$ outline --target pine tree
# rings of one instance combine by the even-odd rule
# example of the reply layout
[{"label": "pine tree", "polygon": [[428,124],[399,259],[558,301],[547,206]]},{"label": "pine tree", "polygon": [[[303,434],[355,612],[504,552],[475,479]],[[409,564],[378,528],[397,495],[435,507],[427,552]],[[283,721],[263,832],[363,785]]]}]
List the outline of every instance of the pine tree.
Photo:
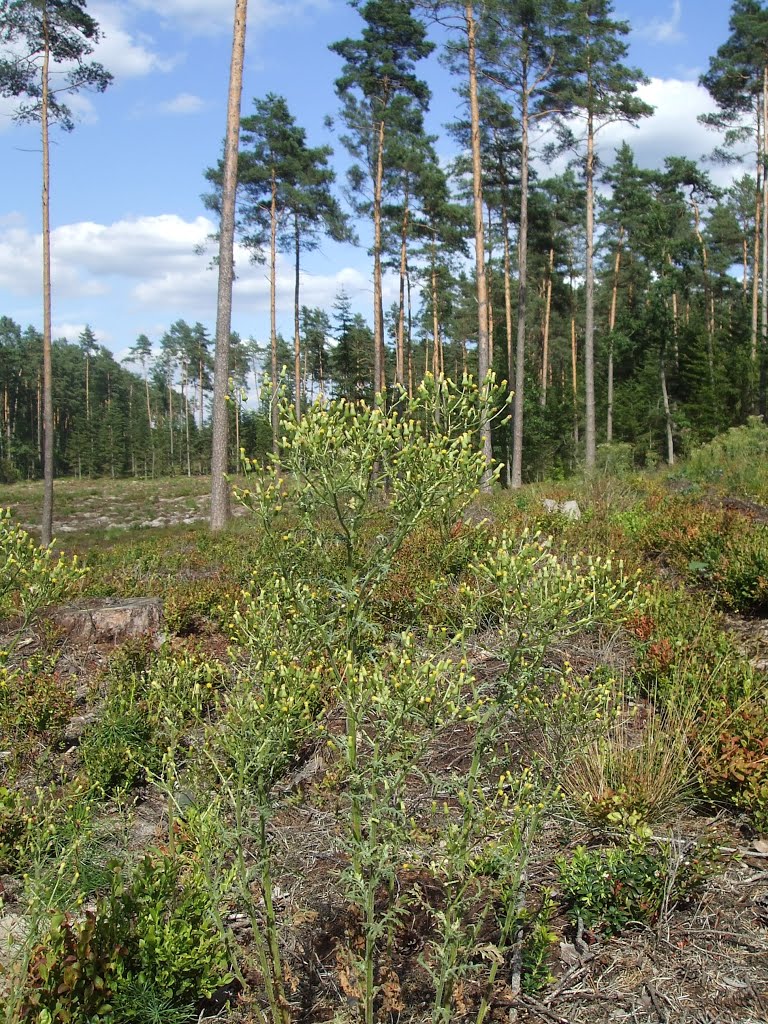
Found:
[{"label": "pine tree", "polygon": [[761,0],[734,0],[729,23],[730,35],[710,60],[709,69],[699,80],[719,106],[716,114],[703,115],[700,119],[709,126],[724,133],[724,145],[715,154],[726,160],[741,160],[740,144],[750,137],[754,136],[757,164],[755,194],[754,277],[751,352],[753,379],[756,385],[758,369],[758,258],[762,264],[762,303],[761,332],[763,360],[768,347],[768,144],[768,12]]},{"label": "pine tree", "polygon": [[[415,74],[415,63],[431,54],[434,46],[427,40],[424,24],[413,16],[414,2],[407,0],[350,0],[351,6],[359,12],[365,24],[359,39],[348,38],[335,43],[329,48],[344,60],[341,76],[336,81],[336,92],[342,102],[342,119],[348,130],[342,140],[352,156],[362,164],[362,172],[370,183],[372,192],[374,316],[374,390],[379,393],[385,389],[384,334],[382,291],[382,210],[384,195],[386,136],[393,114],[402,116],[406,107],[426,109],[430,95],[427,86]],[[360,184],[362,177],[359,167],[355,177]]]},{"label": "pine tree", "polygon": [[654,110],[637,96],[636,88],[646,80],[641,71],[623,64],[628,48],[624,40],[630,31],[627,22],[613,20],[613,0],[573,0],[569,6],[569,38],[567,42],[568,60],[564,62],[558,88],[562,110],[582,117],[586,127],[585,177],[587,198],[586,229],[584,377],[585,381],[585,464],[588,471],[594,468],[596,459],[596,435],[594,342],[595,332],[594,307],[595,293],[594,254],[595,176],[596,169],[595,136],[606,125],[619,121],[634,123]]},{"label": "pine tree", "polygon": [[0,42],[6,45],[6,54],[0,58],[0,96],[26,99],[18,107],[14,116],[15,121],[40,122],[42,143],[43,323],[43,375],[44,493],[41,536],[43,545],[51,543],[53,527],[54,431],[53,398],[50,227],[50,173],[49,128],[53,122],[69,132],[74,128],[74,121],[65,97],[85,88],[103,93],[113,78],[99,63],[84,60],[91,54],[100,35],[98,24],[86,11],[84,0],[0,0]]},{"label": "pine tree", "polygon": [[219,237],[218,282],[212,430],[211,483],[211,510],[210,525],[213,532],[222,531],[229,518],[229,488],[225,477],[228,467],[228,414],[226,401],[229,373],[229,348],[234,267],[235,210],[240,115],[247,12],[247,0],[235,0],[232,53],[230,65]]},{"label": "pine tree", "polygon": [[528,211],[531,126],[552,117],[557,108],[558,74],[565,56],[566,5],[560,0],[496,0],[490,7],[490,15],[484,20],[480,43],[481,59],[507,96],[511,96],[520,126],[520,157],[517,332],[515,362],[513,432],[513,451],[510,482],[512,487],[522,486],[523,415],[525,376],[525,350],[528,289]]}]

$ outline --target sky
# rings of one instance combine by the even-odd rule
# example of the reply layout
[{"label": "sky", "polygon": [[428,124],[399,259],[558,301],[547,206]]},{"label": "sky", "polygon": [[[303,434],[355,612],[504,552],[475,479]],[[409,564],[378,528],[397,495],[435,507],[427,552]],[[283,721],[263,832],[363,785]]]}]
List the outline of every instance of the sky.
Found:
[{"label": "sky", "polygon": [[[94,55],[114,74],[114,83],[104,94],[80,94],[71,102],[78,122],[73,133],[52,130],[51,202],[54,336],[74,340],[88,323],[102,343],[121,359],[142,332],[155,343],[174,320],[201,321],[214,334],[217,275],[199,249],[216,228],[201,199],[205,169],[216,163],[224,134],[234,0],[91,0],[87,6],[104,33]],[[697,115],[712,109],[711,99],[696,82],[728,32],[730,0],[615,0],[615,15],[631,24],[629,61],[651,80],[639,92],[657,111],[638,128],[611,125],[600,134],[601,155],[610,161],[615,147],[627,137],[641,166],[659,166],[667,155],[703,156],[711,150],[717,138],[697,122]],[[340,127],[325,124],[339,109],[333,85],[342,63],[327,47],[332,41],[360,34],[361,18],[344,0],[250,0],[242,112],[270,91],[284,96],[311,145],[332,144],[341,187],[348,160],[338,139]],[[36,127],[15,125],[10,102],[0,98],[0,145],[4,182],[0,200],[0,314],[41,327],[40,144]],[[328,242],[303,258],[302,303],[329,308],[343,286],[357,310],[370,317],[372,292],[368,226],[362,224],[359,247]],[[263,343],[268,337],[268,282],[265,266],[253,265],[238,246],[232,328]],[[434,57],[419,67],[434,93],[426,127],[438,135],[459,110],[453,79]],[[290,255],[278,265],[278,329],[292,337],[293,276]],[[385,284],[385,304],[395,299],[395,281]],[[714,166],[713,177],[724,185],[730,172]]]}]

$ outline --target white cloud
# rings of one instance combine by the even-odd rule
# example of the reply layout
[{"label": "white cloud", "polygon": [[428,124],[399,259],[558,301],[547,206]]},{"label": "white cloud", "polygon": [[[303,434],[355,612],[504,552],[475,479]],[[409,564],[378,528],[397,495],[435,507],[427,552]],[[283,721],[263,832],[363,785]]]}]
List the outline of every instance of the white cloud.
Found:
[{"label": "white cloud", "polygon": [[[31,233],[20,218],[14,216],[0,221],[0,287],[15,296],[35,296],[41,292],[42,260],[42,236]],[[79,267],[67,263],[56,250],[52,250],[52,287],[56,294],[67,298],[102,295],[107,290],[105,284],[82,273]]]},{"label": "white cloud", "polygon": [[676,44],[685,41],[685,35],[679,30],[682,19],[682,0],[673,0],[669,17],[665,19],[658,16],[637,29],[637,34],[643,38],[655,44]]},{"label": "white cloud", "polygon": [[[662,167],[666,156],[685,156],[697,161],[709,154],[720,141],[719,136],[696,120],[699,114],[714,112],[714,102],[706,90],[694,81],[653,78],[648,84],[640,87],[637,92],[641,99],[655,107],[655,113],[650,117],[642,119],[636,128],[618,122],[607,126],[598,133],[598,150],[603,161],[612,162],[613,152],[623,141],[627,141],[634,150],[638,163],[642,166],[652,168]],[[709,169],[717,184],[727,185],[744,170],[712,165]]]},{"label": "white cloud", "polygon": [[92,13],[101,28],[102,37],[95,49],[94,57],[116,76],[122,78],[143,76],[155,72],[169,72],[176,64],[178,59],[163,57],[152,48],[153,40],[147,35],[132,35],[126,27],[124,9],[110,4],[101,3],[92,5]]},{"label": "white cloud", "polygon": [[[76,323],[63,322],[52,324],[52,338],[57,339],[63,338],[71,342],[76,342],[86,327],[86,323]],[[89,324],[98,342],[106,345],[110,341],[111,337],[108,333]]]},{"label": "white cloud", "polygon": [[52,235],[52,248],[57,258],[94,276],[121,275],[138,279],[160,274],[169,264],[178,266],[183,271],[190,270],[201,261],[195,254],[195,247],[203,244],[214,228],[213,222],[202,216],[188,222],[174,213],[120,220],[108,225],[91,222],[81,222],[56,228]]},{"label": "white cloud", "polygon": [[182,92],[171,99],[163,102],[158,105],[158,112],[171,115],[188,115],[195,114],[202,110],[206,105],[204,100],[200,97],[190,93]]},{"label": "white cloud", "polygon": [[[716,108],[710,94],[694,80],[652,78],[648,84],[639,87],[637,96],[655,108],[652,116],[641,119],[636,126],[621,122],[610,123],[599,129],[596,135],[596,152],[603,166],[611,164],[621,143],[627,142],[632,149],[639,166],[648,169],[663,169],[665,157],[682,156],[701,163],[717,186],[729,187],[735,179],[754,169],[754,156],[748,141],[743,147],[745,162],[741,164],[725,165],[710,162],[706,159],[722,141],[721,135],[698,122],[698,115],[713,112]],[[577,153],[570,151],[546,163],[539,158],[534,160],[537,172],[545,178],[562,173]],[[567,125],[580,143],[578,151],[583,159],[585,139],[585,124],[583,119],[572,118]]]},{"label": "white cloud", "polygon": [[[110,224],[82,222],[55,227],[51,241],[55,302],[61,303],[88,298],[109,297],[95,307],[102,319],[106,301],[113,319],[128,319],[119,312],[122,307],[133,317],[143,314],[197,317],[210,324],[215,318],[217,275],[210,265],[210,256],[197,254],[196,249],[207,242],[216,225],[204,215],[188,221],[174,214],[120,220]],[[0,218],[0,289],[15,297],[39,296],[41,273],[41,236],[30,231],[19,214]],[[348,292],[355,308],[367,314],[372,304],[372,287],[367,267],[361,270],[351,266],[325,271],[315,255],[313,273],[302,273],[302,303],[329,307],[342,287]],[[238,245],[235,253],[237,278],[234,288],[234,317],[264,324],[269,306],[269,281],[266,267],[252,263],[246,250]],[[277,303],[284,330],[291,330],[294,287],[292,259],[279,257],[277,277]],[[82,301],[76,309],[63,314],[69,319],[60,326],[81,332]],[[384,280],[384,303],[396,299],[397,277],[389,273]]]},{"label": "white cloud", "polygon": [[[140,10],[149,12],[164,19],[168,23],[191,34],[232,31],[234,5],[232,0],[132,0],[133,6]],[[332,0],[255,0],[251,0],[248,11],[248,26],[270,22],[291,20],[316,10],[327,10]]]},{"label": "white cloud", "polygon": [[[205,257],[196,257],[196,267],[180,267],[170,264],[161,274],[144,278],[133,288],[132,295],[140,306],[152,308],[177,308],[186,310],[185,315],[210,316],[215,308],[217,285],[216,274]],[[342,286],[357,307],[365,309],[372,304],[372,285],[369,277],[353,267],[345,267],[331,273],[301,273],[301,302],[306,305],[329,307]],[[267,313],[269,307],[269,281],[267,267],[251,263],[248,251],[238,245],[235,252],[236,276],[233,294],[233,310],[235,314]],[[292,260],[279,256],[276,279],[277,306],[278,314],[293,314],[294,283]],[[394,299],[396,292],[395,278],[388,275],[385,279],[384,302]]]}]

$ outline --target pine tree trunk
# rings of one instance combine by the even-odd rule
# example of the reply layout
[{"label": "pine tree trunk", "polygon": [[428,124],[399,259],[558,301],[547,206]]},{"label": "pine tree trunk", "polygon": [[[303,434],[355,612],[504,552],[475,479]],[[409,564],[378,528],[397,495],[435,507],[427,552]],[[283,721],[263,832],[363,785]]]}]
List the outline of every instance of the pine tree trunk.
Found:
[{"label": "pine tree trunk", "polygon": [[585,467],[588,473],[594,469],[596,461],[595,375],[594,360],[594,127],[593,116],[590,110],[588,117],[587,155],[586,170],[586,256],[585,279]]},{"label": "pine tree trunk", "polygon": [[198,430],[202,435],[204,415],[204,369],[203,360],[201,357],[198,362]]},{"label": "pine tree trunk", "polygon": [[276,271],[277,249],[277,182],[274,167],[271,176],[270,229],[270,343],[271,365],[271,381],[272,389],[270,411],[272,438],[272,450],[274,455],[278,455],[279,427],[279,387],[276,318]]},{"label": "pine tree trunk", "polygon": [[439,326],[437,273],[435,258],[433,257],[431,272],[432,306],[433,320],[433,377],[438,378],[441,374],[441,342]]},{"label": "pine tree trunk", "polygon": [[[755,203],[755,220],[753,250],[753,267],[750,358],[753,370],[753,389],[758,359],[758,330],[761,240],[762,234],[763,165],[763,139],[761,117],[757,119],[757,157]],[[752,397],[756,400],[756,392]]]},{"label": "pine tree trunk", "polygon": [[385,388],[384,343],[384,330],[381,257],[382,249],[382,207],[383,187],[385,123],[382,115],[379,125],[377,140],[376,169],[374,187],[373,217],[374,223],[374,393],[381,393]]},{"label": "pine tree trunk", "polygon": [[546,286],[545,309],[542,344],[542,359],[540,405],[543,409],[546,409],[549,366],[549,343],[551,312],[552,294],[553,286],[554,248],[550,248]]},{"label": "pine tree trunk", "polygon": [[493,369],[494,361],[494,309],[493,290],[494,286],[493,269],[492,224],[492,213],[491,206],[487,205],[488,214],[487,277],[488,301],[488,356],[489,368]]},{"label": "pine tree trunk", "polygon": [[694,215],[694,230],[699,246],[701,255],[707,336],[707,358],[710,383],[714,388],[714,333],[715,329],[711,298],[711,285],[709,271],[708,253],[705,241],[701,232],[700,221],[700,212],[698,204],[694,198],[691,198],[691,205]]},{"label": "pine tree trunk", "polygon": [[405,319],[406,315],[405,302],[405,288],[407,261],[407,235],[409,216],[409,198],[407,185],[404,196],[403,215],[401,225],[401,235],[399,281],[399,304],[396,349],[396,383],[402,386],[405,381]]},{"label": "pine tree trunk", "polygon": [[579,433],[578,394],[578,386],[577,371],[578,367],[577,350],[576,318],[572,311],[571,320],[571,359],[572,381],[572,391],[574,414],[574,427],[573,432],[574,442],[577,446],[580,440]]},{"label": "pine tree trunk", "polygon": [[44,0],[43,15],[44,51],[43,57],[41,93],[42,175],[43,307],[43,464],[44,486],[41,533],[41,542],[43,546],[49,545],[53,538],[54,426],[52,380],[52,343],[50,219],[49,89],[50,46],[47,4]]},{"label": "pine tree trunk", "polygon": [[619,230],[619,238],[614,263],[614,271],[611,304],[610,308],[608,329],[609,333],[608,344],[607,403],[606,440],[608,444],[612,443],[613,433],[614,376],[614,351],[613,334],[616,322],[618,290],[624,232],[623,225]]},{"label": "pine tree trunk", "polygon": [[525,351],[527,307],[528,205],[529,175],[529,132],[527,66],[523,75],[521,105],[521,165],[520,188],[520,214],[518,244],[518,291],[517,332],[515,362],[515,384],[514,389],[512,455],[510,486],[515,489],[522,487],[523,432],[525,369]]},{"label": "pine tree trunk", "polygon": [[154,479],[155,473],[155,444],[151,410],[149,386],[148,385],[148,377],[145,366],[144,371],[145,392],[148,430],[151,445],[152,461],[152,476]]},{"label": "pine tree trunk", "polygon": [[412,312],[412,296],[410,270],[406,259],[405,273],[406,281],[407,309],[406,336],[406,347],[408,390],[409,399],[413,399],[414,383],[413,346],[412,337],[413,333]]},{"label": "pine tree trunk", "polygon": [[169,407],[169,420],[170,442],[170,457],[171,471],[173,474],[174,468],[174,442],[173,419],[173,402],[172,379],[169,379],[168,389]]},{"label": "pine tree trunk", "polygon": [[667,461],[670,466],[674,465],[675,459],[672,416],[667,386],[664,353],[662,349],[660,361],[660,381],[661,383],[667,442]]},{"label": "pine tree trunk", "polygon": [[185,411],[185,431],[186,453],[187,476],[191,477],[191,458],[190,427],[189,423],[190,419],[189,406],[188,384],[186,368],[184,370],[182,389]]},{"label": "pine tree trunk", "polygon": [[88,352],[86,349],[85,370],[86,417],[86,428],[89,441],[89,462],[88,475],[90,478],[93,474],[94,458],[94,439],[91,427],[90,392],[90,361]]},{"label": "pine tree trunk", "polygon": [[[477,302],[478,306],[478,373],[480,386],[485,388],[490,368],[488,328],[488,298],[485,268],[485,257],[480,134],[480,121],[477,78],[474,6],[471,1],[465,4],[465,17],[468,41],[468,70],[470,103],[472,160]],[[483,478],[482,488],[485,492],[490,490],[492,454],[490,422],[482,427],[481,440],[487,468]]]},{"label": "pine tree trunk", "polygon": [[506,331],[506,354],[508,390],[512,392],[514,370],[512,301],[511,294],[511,268],[508,214],[505,200],[502,204],[502,219],[504,275],[505,327]]},{"label": "pine tree trunk", "polygon": [[213,407],[211,472],[212,478],[210,527],[215,533],[225,528],[230,515],[228,486],[225,477],[228,466],[228,412],[226,400],[229,372],[229,356],[234,260],[235,202],[236,194],[240,111],[248,0],[235,0],[232,52],[228,96],[226,136],[222,192],[222,205],[220,235]]},{"label": "pine tree trunk", "polygon": [[295,390],[294,403],[295,413],[297,421],[301,421],[302,407],[301,350],[300,341],[300,227],[298,214],[294,213],[295,274],[294,287],[294,384]]}]

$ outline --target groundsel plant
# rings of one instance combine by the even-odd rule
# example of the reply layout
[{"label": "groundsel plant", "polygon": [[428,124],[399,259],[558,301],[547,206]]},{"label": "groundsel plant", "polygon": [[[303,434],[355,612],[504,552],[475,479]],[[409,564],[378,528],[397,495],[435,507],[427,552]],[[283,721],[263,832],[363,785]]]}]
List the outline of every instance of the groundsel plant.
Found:
[{"label": "groundsel plant", "polygon": [[[409,815],[405,796],[408,780],[419,771],[419,762],[430,737],[446,722],[473,715],[477,705],[466,696],[476,688],[465,668],[448,661],[416,656],[414,636],[404,633],[397,648],[383,652],[380,661],[361,664],[348,653],[339,694],[346,714],[344,735],[329,735],[328,744],[339,752],[348,778],[350,830],[342,838],[350,862],[341,879],[346,898],[357,909],[362,937],[361,948],[347,950],[349,965],[364,1022],[373,1024],[382,974],[377,968],[381,951],[391,945],[393,932],[406,906],[398,898],[397,870],[408,857]],[[381,892],[389,894],[382,905]]]},{"label": "groundsel plant", "polygon": [[509,770],[505,757],[499,754],[500,739],[506,725],[501,707],[491,702],[474,713],[477,727],[471,763],[466,774],[443,781],[442,799],[434,802],[432,812],[436,842],[428,868],[443,887],[442,905],[429,907],[435,926],[420,961],[434,982],[434,999],[430,1014],[433,1024],[447,1024],[468,1011],[465,986],[479,987],[481,997],[473,1018],[480,1024],[487,1018],[498,973],[510,959],[518,987],[522,983],[520,963],[524,952],[526,919],[536,916],[526,908],[527,892],[526,867],[552,783],[544,784],[531,769]]},{"label": "groundsel plant", "polygon": [[62,556],[56,556],[53,542],[46,547],[40,547],[29,534],[12,521],[9,509],[0,509],[0,619],[21,615],[20,631],[25,628],[40,609],[61,599],[87,573],[87,569],[79,565],[75,555],[70,562]]},{"label": "groundsel plant", "polygon": [[[485,555],[475,560],[472,569],[478,583],[475,595],[475,618],[496,623],[495,649],[507,664],[506,689],[517,690],[535,680],[548,650],[555,644],[606,621],[616,622],[631,606],[639,588],[638,578],[626,576],[622,561],[615,562],[610,558],[576,555],[569,558],[554,551],[552,538],[524,530],[519,539],[503,533],[497,545]],[[467,585],[466,592],[471,598],[472,590]]]},{"label": "groundsel plant", "polygon": [[482,388],[466,375],[460,384],[428,376],[411,399],[402,389],[390,409],[381,395],[370,406],[341,399],[324,404],[316,403],[299,420],[285,395],[280,401],[281,439],[280,452],[265,469],[244,457],[248,486],[236,495],[258,518],[272,563],[286,583],[304,619],[317,624],[317,610],[307,604],[307,595],[325,595],[328,611],[323,632],[331,647],[357,651],[367,627],[367,608],[376,587],[382,583],[407,536],[427,519],[438,523],[445,536],[477,492],[487,468],[478,435],[502,400],[502,389],[490,378]]}]

